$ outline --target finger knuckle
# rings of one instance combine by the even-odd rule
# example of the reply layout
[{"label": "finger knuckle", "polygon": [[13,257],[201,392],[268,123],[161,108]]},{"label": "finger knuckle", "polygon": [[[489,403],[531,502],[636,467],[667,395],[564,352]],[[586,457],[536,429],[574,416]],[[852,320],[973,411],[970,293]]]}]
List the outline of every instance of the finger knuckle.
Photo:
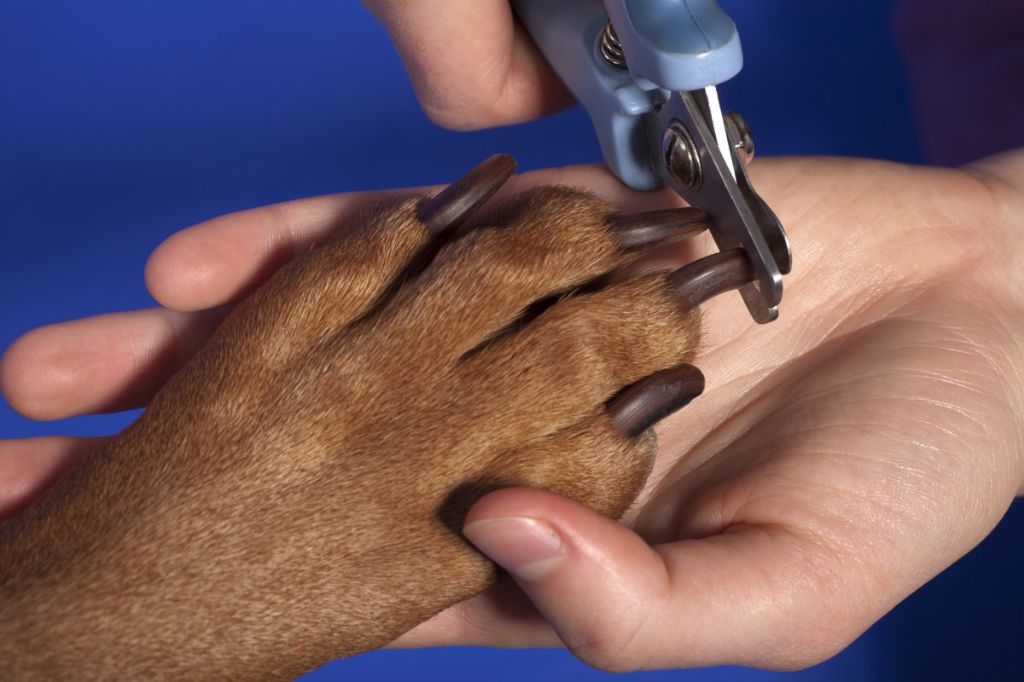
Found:
[{"label": "finger knuckle", "polygon": [[572,648],[574,655],[583,662],[596,669],[613,673],[624,673],[633,672],[641,668],[631,658],[628,653],[603,643],[599,642],[594,644],[588,644]]},{"label": "finger knuckle", "polygon": [[832,605],[805,611],[799,614],[792,614],[784,620],[790,625],[777,629],[761,649],[764,654],[756,664],[762,667],[785,671],[797,671],[816,666],[836,656],[852,643],[863,630],[862,620],[838,605],[842,600],[836,599]]},{"label": "finger knuckle", "polygon": [[820,664],[836,656],[858,637],[874,619],[874,610],[864,608],[864,604],[855,595],[863,588],[858,578],[850,573],[848,562],[836,560],[836,548],[828,543],[819,542],[800,544],[798,568],[786,573],[785,588],[775,594],[775,603],[783,606],[775,610],[768,620],[761,623],[760,632],[745,663],[757,667],[783,671],[803,670]]},{"label": "finger knuckle", "polygon": [[577,658],[594,668],[613,673],[625,673],[644,669],[646,661],[637,643],[640,639],[642,623],[627,624],[624,620],[596,633],[591,633],[577,641],[569,644],[569,648]]},{"label": "finger knuckle", "polygon": [[797,643],[793,643],[778,650],[759,665],[774,670],[790,672],[805,670],[821,664],[835,657],[849,645],[851,640],[843,639],[834,639],[815,641],[815,637]]},{"label": "finger knuckle", "polygon": [[461,132],[469,132],[483,129],[499,122],[481,111],[478,106],[452,106],[448,104],[437,104],[424,99],[421,103],[424,112],[433,123],[445,129]]}]

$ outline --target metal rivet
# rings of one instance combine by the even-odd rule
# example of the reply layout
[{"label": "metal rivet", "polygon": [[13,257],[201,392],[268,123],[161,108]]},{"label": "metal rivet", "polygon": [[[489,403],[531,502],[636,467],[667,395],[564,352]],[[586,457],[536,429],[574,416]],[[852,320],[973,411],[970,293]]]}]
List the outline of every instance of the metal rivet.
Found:
[{"label": "metal rivet", "polygon": [[733,147],[745,165],[750,163],[753,159],[755,154],[755,146],[751,131],[749,126],[741,114],[737,112],[729,112],[725,116],[730,141]]},{"label": "metal rivet", "polygon": [[668,170],[681,182],[688,187],[696,189],[702,185],[702,176],[701,163],[691,136],[683,125],[678,121],[673,121],[663,136],[663,151]]}]

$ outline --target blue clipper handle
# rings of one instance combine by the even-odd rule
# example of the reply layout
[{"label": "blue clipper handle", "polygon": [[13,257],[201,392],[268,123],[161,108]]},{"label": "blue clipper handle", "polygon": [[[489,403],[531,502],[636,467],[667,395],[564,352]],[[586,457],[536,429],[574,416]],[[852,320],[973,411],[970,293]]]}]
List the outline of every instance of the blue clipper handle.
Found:
[{"label": "blue clipper handle", "polygon": [[605,0],[604,4],[616,30],[633,77],[648,80],[663,88],[675,91],[690,91],[720,84],[736,76],[743,67],[742,50],[736,25],[714,0]]},{"label": "blue clipper handle", "polygon": [[[660,159],[653,158],[643,117],[667,99],[670,90],[693,90],[717,84],[737,74],[742,66],[742,53],[735,25],[713,0],[525,0],[511,0],[517,16],[566,86],[590,115],[607,165],[626,185],[638,190],[651,190],[662,186]],[[600,46],[610,15],[615,24],[629,70],[614,67],[602,56]]]}]

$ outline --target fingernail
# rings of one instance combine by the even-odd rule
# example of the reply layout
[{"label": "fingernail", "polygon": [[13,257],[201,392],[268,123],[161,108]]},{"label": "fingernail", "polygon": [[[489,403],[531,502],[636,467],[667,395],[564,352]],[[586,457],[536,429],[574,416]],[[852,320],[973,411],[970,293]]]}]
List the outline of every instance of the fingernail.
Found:
[{"label": "fingernail", "polygon": [[525,517],[499,517],[472,522],[463,528],[464,535],[472,544],[516,578],[527,581],[534,581],[549,575],[562,561],[566,555],[565,546],[557,532],[549,525],[541,520]]}]

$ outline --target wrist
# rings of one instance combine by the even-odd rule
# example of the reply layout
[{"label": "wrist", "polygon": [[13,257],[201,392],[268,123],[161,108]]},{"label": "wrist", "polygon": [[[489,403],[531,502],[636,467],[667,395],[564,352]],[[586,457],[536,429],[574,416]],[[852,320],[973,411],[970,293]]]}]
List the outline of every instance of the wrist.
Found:
[{"label": "wrist", "polygon": [[1016,402],[1014,406],[1019,434],[1016,445],[1018,457],[1018,496],[1024,497],[1024,344],[1022,344],[1019,330],[1024,329],[1024,280],[1021,276],[1024,271],[1024,232],[1020,218],[1024,213],[1024,172],[1016,179],[1019,184],[1007,184],[1001,188],[1008,196],[998,215],[997,228],[1002,246],[999,275],[1005,294],[1003,304],[1007,318],[1004,323],[1014,341],[1008,351],[1012,368],[1009,379]]},{"label": "wrist", "polygon": [[981,293],[990,303],[993,317],[1002,338],[993,355],[993,362],[997,362],[1004,367],[1006,393],[1015,422],[1017,437],[1009,446],[1015,457],[1012,470],[1015,474],[1017,497],[1024,497],[1024,351],[1019,330],[1024,329],[1024,285],[1019,274],[1024,272],[1024,249],[1019,240],[1013,238],[1005,221],[995,228],[1000,231],[1000,240],[991,261],[991,265],[983,275],[988,284]]},{"label": "wrist", "polygon": [[1024,329],[1024,277],[1024,229],[1020,219],[1024,212],[1024,150],[980,162],[968,169],[985,189],[978,202],[979,207],[976,233],[969,236],[985,243],[964,284],[973,288],[975,293],[971,297],[979,308],[986,309],[992,323],[990,327],[995,336],[991,354],[992,362],[998,364],[1005,381],[1006,394],[1016,427],[1016,442],[1008,444],[1014,456],[1011,466],[1011,481],[1016,484],[1016,495],[1024,498],[1024,349],[1019,330]]},{"label": "wrist", "polygon": [[1020,216],[1024,215],[1024,177],[1020,177],[1021,185],[1004,184],[996,191],[1005,195],[1005,201],[1001,202],[994,228],[998,234],[998,253],[994,254],[993,262],[997,267],[993,269],[996,286],[1002,291],[994,292],[1001,307],[1000,314],[1005,315],[1003,323],[1011,338],[1007,353],[1009,357],[1010,371],[1008,379],[1014,412],[1017,418],[1018,438],[1016,442],[1018,482],[1017,495],[1024,498],[1024,351],[1019,330],[1024,329],[1024,278],[1020,277],[1024,270],[1024,235]]},{"label": "wrist", "polygon": [[1024,278],[1019,277],[1024,270],[1024,225],[1020,217],[1024,214],[1024,148],[972,164],[967,169],[986,190],[987,207],[981,212],[983,219],[982,228],[993,234],[994,247],[988,255],[986,267],[997,296],[1006,303],[1009,313],[1024,317]]}]

